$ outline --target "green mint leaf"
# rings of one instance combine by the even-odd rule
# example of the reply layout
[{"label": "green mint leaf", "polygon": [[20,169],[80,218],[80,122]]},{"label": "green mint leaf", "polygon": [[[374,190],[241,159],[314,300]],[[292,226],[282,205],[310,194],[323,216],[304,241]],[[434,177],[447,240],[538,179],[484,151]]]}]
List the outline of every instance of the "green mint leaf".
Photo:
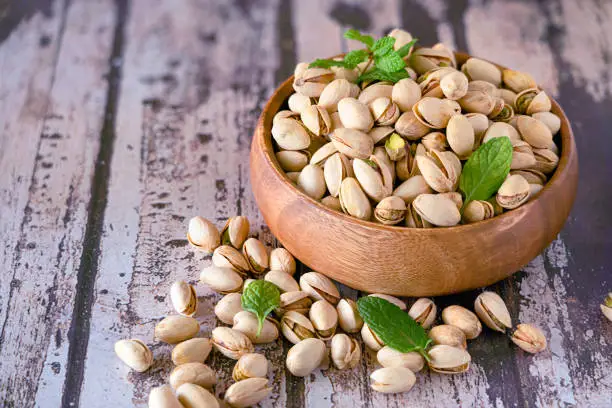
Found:
[{"label": "green mint leaf", "polygon": [[375,56],[382,56],[387,54],[393,51],[393,47],[395,42],[395,38],[387,36],[385,36],[376,41],[371,47],[371,51],[373,52]]},{"label": "green mint leaf", "polygon": [[262,280],[256,280],[248,285],[241,296],[241,302],[242,308],[255,314],[258,319],[258,330],[256,336],[259,336],[265,320],[268,314],[280,305],[280,293],[277,286],[270,282]]},{"label": "green mint leaf", "polygon": [[460,189],[465,194],[464,207],[472,200],[487,200],[497,191],[504,181],[510,170],[513,149],[511,141],[507,136],[492,139],[479,147],[469,158],[464,167],[460,177]]},{"label": "green mint leaf", "polygon": [[347,67],[345,61],[339,61],[328,59],[316,59],[316,60],[312,62],[309,66],[309,68],[317,67],[324,68],[329,68],[333,66]]},{"label": "green mint leaf", "polygon": [[386,72],[381,70],[377,68],[375,68],[363,74],[358,78],[358,82],[371,81],[387,81],[395,83],[402,79],[410,77],[405,70],[401,70],[396,72]]},{"label": "green mint leaf", "polygon": [[377,297],[367,296],[359,299],[357,303],[359,313],[369,327],[385,344],[393,349],[404,353],[416,351],[423,355],[427,360],[429,358],[425,350],[431,342],[424,329],[405,312],[395,305],[386,300]]},{"label": "green mint leaf", "polygon": [[353,69],[359,64],[368,59],[369,53],[366,49],[359,49],[361,50],[356,50],[348,52],[344,57],[344,63],[346,68]]},{"label": "green mint leaf", "polygon": [[391,73],[396,72],[402,70],[406,66],[405,62],[397,53],[392,51],[380,57],[375,57],[375,62],[376,68],[386,72]]},{"label": "green mint leaf", "polygon": [[415,38],[400,48],[396,51],[399,55],[399,56],[403,58],[408,55],[408,54],[413,46],[415,45],[418,40],[418,39]]},{"label": "green mint leaf", "polygon": [[369,47],[370,49],[374,44],[374,40],[372,36],[361,34],[358,30],[352,29],[350,29],[345,32],[344,37],[344,38],[349,39],[355,40],[363,43]]}]

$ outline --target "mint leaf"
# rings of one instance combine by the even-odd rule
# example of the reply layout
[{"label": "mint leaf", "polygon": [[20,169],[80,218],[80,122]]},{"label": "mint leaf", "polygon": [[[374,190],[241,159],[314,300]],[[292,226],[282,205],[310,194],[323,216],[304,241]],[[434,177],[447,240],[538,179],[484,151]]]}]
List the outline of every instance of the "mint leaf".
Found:
[{"label": "mint leaf", "polygon": [[358,30],[352,29],[350,29],[344,33],[344,38],[349,39],[355,40],[363,43],[369,47],[370,49],[374,44],[374,40],[372,36],[361,34]]},{"label": "mint leaf", "polygon": [[377,297],[367,296],[359,299],[357,303],[359,313],[372,331],[388,346],[398,351],[405,353],[415,351],[419,352],[425,359],[430,360],[425,350],[431,342],[424,329],[417,323],[406,313],[397,306],[386,300]]},{"label": "mint leaf", "polygon": [[383,56],[379,57],[375,57],[375,64],[377,68],[381,70],[386,72],[391,73],[401,70],[406,66],[405,62],[397,53],[392,51]]},{"label": "mint leaf", "polygon": [[375,68],[363,74],[358,78],[358,82],[371,81],[387,81],[395,83],[402,79],[410,77],[405,70],[401,70],[396,72],[386,72],[381,70],[377,68]]},{"label": "mint leaf", "polygon": [[362,49],[356,50],[348,52],[344,57],[344,61],[345,67],[351,69],[355,68],[358,64],[368,59],[369,53],[367,50]]},{"label": "mint leaf", "polygon": [[492,139],[479,147],[469,158],[463,168],[460,178],[460,189],[465,194],[464,207],[472,200],[487,200],[497,191],[504,181],[510,170],[513,149],[511,141],[507,136]]},{"label": "mint leaf", "polygon": [[339,61],[328,59],[316,59],[316,60],[311,63],[310,62],[309,68],[317,67],[324,68],[329,68],[333,66],[347,67],[345,61]]},{"label": "mint leaf", "polygon": [[387,36],[385,36],[376,41],[371,47],[371,51],[373,52],[375,56],[382,56],[387,54],[392,51],[393,51],[393,47],[395,42],[395,38]]},{"label": "mint leaf", "polygon": [[403,58],[403,57],[407,56],[411,49],[416,43],[419,40],[415,38],[400,48],[396,51],[399,56]]},{"label": "mint leaf", "polygon": [[259,336],[265,320],[266,316],[277,307],[280,305],[280,293],[277,286],[270,282],[262,280],[256,280],[248,285],[241,296],[241,302],[242,308],[255,314],[258,319],[258,330],[256,336]]}]

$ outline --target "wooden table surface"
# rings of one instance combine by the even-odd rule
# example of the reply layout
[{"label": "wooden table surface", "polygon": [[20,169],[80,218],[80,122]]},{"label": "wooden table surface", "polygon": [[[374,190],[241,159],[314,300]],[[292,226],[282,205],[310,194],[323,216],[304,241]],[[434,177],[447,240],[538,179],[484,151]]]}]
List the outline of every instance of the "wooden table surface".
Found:
[{"label": "wooden table surface", "polygon": [[[192,252],[184,236],[189,217],[200,214],[222,225],[226,217],[242,213],[251,219],[252,232],[270,245],[276,244],[257,210],[249,185],[248,153],[252,131],[265,100],[297,62],[336,54],[348,49],[341,33],[350,26],[380,35],[397,26],[410,30],[424,45],[442,41],[458,49],[531,73],[560,101],[572,121],[580,156],[580,190],[572,213],[558,239],[520,273],[492,287],[505,297],[515,319],[540,325],[549,340],[549,350],[534,356],[521,352],[503,336],[488,331],[469,345],[474,363],[469,373],[453,377],[420,372],[417,385],[409,394],[387,395],[370,392],[366,375],[375,367],[374,354],[368,354],[362,365],[351,371],[320,371],[301,380],[286,373],[278,362],[271,377],[275,392],[262,407],[482,406],[612,407],[612,324],[599,312],[599,304],[612,287],[612,181],[612,2],[601,0],[556,0],[535,2],[500,0],[283,1],[141,0],[16,0],[0,3],[0,399],[3,407],[145,407],[149,389],[165,382],[170,369],[169,346],[153,343],[153,325],[171,311],[167,289],[177,278],[194,282],[211,258]],[[137,336],[152,345],[156,363],[147,374],[132,373],[113,354],[115,340]],[[199,284],[201,335],[208,335],[217,323],[211,309],[219,296]],[[218,395],[230,384],[232,363],[214,352],[209,362],[219,373]],[[262,348],[272,361],[282,361],[289,344],[281,342]],[[435,299],[439,306],[455,303],[471,305],[475,292]],[[343,287],[346,297],[358,293]]]}]

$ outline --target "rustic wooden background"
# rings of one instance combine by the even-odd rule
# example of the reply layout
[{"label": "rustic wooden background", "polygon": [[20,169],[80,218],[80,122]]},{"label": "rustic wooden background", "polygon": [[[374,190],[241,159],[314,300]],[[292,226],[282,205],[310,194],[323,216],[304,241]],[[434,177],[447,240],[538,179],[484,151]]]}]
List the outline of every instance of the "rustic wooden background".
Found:
[{"label": "rustic wooden background", "polygon": [[[421,0],[306,1],[120,0],[17,0],[0,2],[0,401],[4,407],[145,407],[149,389],[164,382],[171,367],[168,346],[153,344],[156,363],[147,374],[131,373],[113,354],[114,341],[136,336],[152,344],[153,324],[171,311],[167,289],[176,278],[194,282],[209,259],[191,251],[184,237],[188,218],[197,214],[213,219],[221,226],[226,217],[242,213],[252,220],[252,232],[271,245],[275,243],[260,217],[249,188],[248,155],[251,134],[261,109],[276,84],[291,73],[296,62],[336,54],[348,48],[341,34],[349,26],[381,35],[393,27],[405,27],[427,45],[438,41],[511,67],[531,72],[545,88],[559,99],[573,123],[581,161],[579,194],[573,212],[559,238],[524,270],[493,288],[501,292],[516,319],[541,326],[549,339],[549,350],[533,357],[517,350],[504,336],[488,332],[469,344],[474,363],[469,373],[454,377],[421,373],[411,393],[390,396],[371,392],[366,379],[375,362],[371,354],[357,370],[318,372],[302,380],[287,374],[278,363],[272,375],[274,394],[262,407],[482,406],[603,407],[612,406],[612,323],[604,319],[597,306],[612,287],[612,218],[610,214],[612,163],[612,1],[596,0],[509,1]],[[211,308],[218,297],[200,285],[202,335],[208,335],[216,323]],[[222,376],[217,391],[221,395],[229,382],[232,363],[214,354],[209,362]],[[266,356],[280,363],[289,347],[285,344],[264,347]],[[474,294],[435,299],[442,306],[452,303],[472,304]]]}]

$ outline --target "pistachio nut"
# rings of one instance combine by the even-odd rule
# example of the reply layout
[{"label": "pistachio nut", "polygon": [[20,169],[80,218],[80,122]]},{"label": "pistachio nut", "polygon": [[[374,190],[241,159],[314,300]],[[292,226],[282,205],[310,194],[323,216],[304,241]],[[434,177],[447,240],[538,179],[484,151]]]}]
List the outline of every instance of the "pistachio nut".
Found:
[{"label": "pistachio nut", "polygon": [[504,209],[497,203],[495,195],[487,200],[486,201],[490,203],[492,206],[494,210],[494,216],[497,216],[502,214]]},{"label": "pistachio nut", "polygon": [[212,332],[212,343],[215,349],[230,359],[238,360],[242,355],[253,352],[254,348],[252,343],[248,336],[241,332],[228,327],[216,327]]},{"label": "pistachio nut", "polygon": [[427,151],[434,150],[442,151],[446,150],[449,146],[447,140],[447,136],[441,132],[435,131],[429,133],[422,138],[421,142]]},{"label": "pistachio nut", "polygon": [[178,313],[187,316],[193,316],[196,312],[198,304],[197,296],[194,287],[183,281],[177,281],[172,284],[170,291],[170,296],[173,307]]},{"label": "pistachio nut", "polygon": [[373,155],[369,157],[369,162],[374,165],[373,167],[382,177],[385,195],[386,196],[392,194],[395,177],[395,168],[392,161],[390,159],[388,154],[384,151],[382,147],[376,147]]},{"label": "pistachio nut", "polygon": [[288,99],[288,106],[291,111],[300,114],[307,108],[313,105],[314,103],[313,99],[305,95],[298,93],[293,93]]},{"label": "pistachio nut", "polygon": [[153,362],[153,355],[152,353],[145,343],[137,339],[130,339],[128,340],[121,340],[116,342],[114,346],[115,353],[122,361],[132,369],[138,372],[143,372],[149,369]]},{"label": "pistachio nut", "polygon": [[511,167],[512,170],[523,169],[533,167],[536,165],[536,158],[533,151],[531,147],[528,143],[521,140],[521,141],[512,141],[513,149]]},{"label": "pistachio nut", "polygon": [[407,211],[405,221],[405,226],[409,228],[431,228],[432,224],[427,221],[420,216],[414,208],[413,203],[407,206]]},{"label": "pistachio nut", "polygon": [[[344,79],[352,83],[356,82],[359,76],[359,72],[357,69],[353,69],[342,67],[337,66],[333,66],[329,68],[334,72],[336,79]],[[360,90],[361,89],[357,86],[357,95]],[[338,58],[338,60],[342,60],[342,58]]]},{"label": "pistachio nut", "polygon": [[313,303],[309,311],[309,317],[315,330],[316,335],[323,340],[329,340],[335,333],[338,322],[338,315],[335,307],[325,300],[319,300]]},{"label": "pistachio nut", "polygon": [[419,298],[411,307],[407,314],[412,318],[425,329],[428,329],[432,325],[436,318],[437,310],[435,303],[431,299],[427,298]]},{"label": "pistachio nut", "polygon": [[424,125],[430,128],[441,129],[446,127],[452,115],[456,113],[454,107],[438,98],[430,97],[424,97],[413,106],[413,112],[418,120]]},{"label": "pistachio nut", "polygon": [[529,198],[530,189],[529,184],[521,175],[515,174],[513,175],[509,175],[498,190],[496,197],[498,204],[504,208],[509,209],[513,209],[518,207],[527,201]]},{"label": "pistachio nut", "polygon": [[392,367],[385,367],[375,370],[370,376],[372,389],[378,392],[385,393],[396,393],[407,392],[413,387],[416,382],[416,376],[411,370],[405,367],[397,366]]},{"label": "pistachio nut", "polygon": [[335,211],[342,212],[340,201],[338,198],[330,195],[325,197],[321,199],[321,204]]},{"label": "pistachio nut", "polygon": [[324,174],[323,170],[318,166],[309,164],[303,168],[298,178],[297,184],[303,192],[315,200],[319,200],[324,196],[326,189]]},{"label": "pistachio nut", "polygon": [[290,348],[287,354],[286,363],[287,368],[294,376],[301,377],[305,377],[318,368],[327,353],[327,350],[325,344],[322,340],[315,338],[307,338],[302,340]]},{"label": "pistachio nut", "polygon": [[[418,140],[430,132],[430,128],[422,123],[417,117],[413,111],[407,111],[402,113],[398,119],[395,124],[395,131],[408,140],[413,141]],[[418,105],[414,104],[413,109]]]},{"label": "pistachio nut", "polygon": [[[233,317],[239,312],[243,310],[241,304],[241,293],[230,293],[226,295],[216,304],[214,308],[214,312],[218,319],[222,322],[226,324],[233,324]],[[246,287],[246,281],[244,286]]]},{"label": "pistachio nut", "polygon": [[497,96],[502,99],[503,99],[505,103],[514,109],[514,102],[516,98],[516,93],[508,89],[500,88],[501,89],[497,89]]},{"label": "pistachio nut", "polygon": [[412,41],[413,39],[412,35],[408,32],[399,28],[395,28],[386,35],[395,39],[394,46],[394,50],[398,50],[404,46]]},{"label": "pistachio nut", "polygon": [[478,296],[475,301],[474,308],[478,316],[485,325],[492,329],[503,333],[512,326],[511,318],[506,305],[501,297],[497,293],[489,291],[485,291]]},{"label": "pistachio nut", "polygon": [[445,227],[457,225],[461,218],[459,211],[453,201],[448,197],[437,194],[421,194],[415,198],[412,204],[415,211],[424,219],[433,225]]},{"label": "pistachio nut", "polygon": [[[475,141],[474,150],[477,149],[485,133],[489,127],[489,120],[486,115],[479,113],[467,113],[465,116],[470,122],[474,130],[475,136]],[[445,150],[443,149],[436,149],[439,150]]]},{"label": "pistachio nut", "polygon": [[328,158],[334,154],[338,151],[334,144],[332,142],[328,142],[322,146],[316,151],[312,155],[310,161],[310,165],[317,165],[324,164]]},{"label": "pistachio nut", "polygon": [[209,286],[215,291],[219,293],[225,294],[233,292],[239,292],[242,287],[243,280],[239,274],[232,268],[221,268],[213,265],[203,269],[200,274],[200,282]]},{"label": "pistachio nut", "polygon": [[457,100],[463,97],[467,93],[468,87],[468,80],[465,74],[458,71],[454,71],[444,76],[440,81],[440,87],[445,97],[452,100]]},{"label": "pistachio nut", "polygon": [[296,280],[289,274],[283,271],[278,270],[270,270],[264,277],[263,279],[276,285],[282,293],[286,292],[299,291],[300,289],[298,284]]},{"label": "pistachio nut", "polygon": [[348,333],[356,333],[361,330],[363,324],[363,320],[359,314],[356,302],[351,299],[341,299],[336,306],[336,310],[338,315],[338,319],[339,325],[344,332]]},{"label": "pistachio nut", "polygon": [[269,263],[270,269],[283,271],[292,275],[296,272],[296,262],[293,256],[289,251],[284,248],[276,248],[271,251],[269,258]]},{"label": "pistachio nut", "polygon": [[403,353],[393,349],[386,345],[377,352],[377,361],[384,367],[404,367],[409,369],[413,372],[420,372],[424,366],[425,361],[422,355],[417,352],[413,352]]},{"label": "pistachio nut", "polygon": [[494,138],[507,136],[511,142],[520,142],[521,138],[518,132],[514,127],[507,123],[501,122],[495,122],[487,129],[483,138],[482,141],[483,144]]},{"label": "pistachio nut", "polygon": [[395,170],[398,180],[404,181],[415,175],[420,175],[420,171],[416,162],[415,158],[417,154],[421,155],[426,153],[426,150],[422,143],[417,143],[419,144],[414,144],[410,147],[406,146],[406,155],[395,163]]},{"label": "pistachio nut", "polygon": [[276,157],[279,164],[284,171],[289,172],[297,172],[301,171],[308,162],[308,154],[298,151],[283,150],[276,153]]},{"label": "pistachio nut", "polygon": [[413,51],[409,59],[410,65],[420,76],[437,67],[446,66],[453,66],[453,57],[449,54],[448,50],[429,48],[422,47]]},{"label": "pistachio nut", "polygon": [[344,98],[349,97],[356,97],[360,92],[359,88],[356,84],[352,83],[345,79],[335,79],[326,86],[320,96],[318,104],[329,112],[332,113],[337,111],[339,101]]},{"label": "pistachio nut", "polygon": [[360,219],[369,220],[372,214],[372,208],[368,198],[355,178],[348,177],[342,180],[339,192],[339,198],[342,209],[345,213]]},{"label": "pistachio nut", "polygon": [[547,346],[547,341],[542,331],[538,328],[530,324],[518,324],[515,331],[512,335],[511,340],[518,346],[525,351],[534,354],[545,350]]},{"label": "pistachio nut", "polygon": [[166,384],[161,386],[152,388],[149,394],[148,403],[148,408],[184,408],[175,395],[172,389],[169,385]]},{"label": "pistachio nut", "polygon": [[439,194],[448,198],[455,203],[455,204],[460,211],[463,206],[463,199],[461,193],[457,192],[449,192],[445,193],[441,193]]},{"label": "pistachio nut", "polygon": [[277,123],[278,120],[283,119],[299,119],[299,114],[290,110],[282,110],[277,112],[273,118],[273,124]]},{"label": "pistachio nut", "polygon": [[482,80],[475,80],[468,83],[468,91],[482,91],[494,98],[498,96],[498,92],[497,87],[489,82]]},{"label": "pistachio nut", "polygon": [[531,115],[538,112],[549,112],[552,107],[551,100],[545,92],[535,88],[527,89],[518,93],[514,102],[517,112],[522,114]]},{"label": "pistachio nut", "polygon": [[302,150],[308,148],[311,142],[310,136],[302,124],[296,120],[291,118],[286,118],[282,119],[278,119],[273,125],[271,133],[274,139],[280,148],[286,150]]},{"label": "pistachio nut", "polygon": [[[344,128],[344,126],[341,121],[340,117],[337,111],[330,114],[330,117],[332,125],[332,131],[337,129]],[[329,134],[328,137],[329,139]]]},{"label": "pistachio nut", "polygon": [[341,333],[342,334],[335,334],[331,340],[331,358],[336,368],[340,370],[355,368],[359,363],[361,358],[361,348],[359,342],[345,334]]},{"label": "pistachio nut", "polygon": [[463,110],[469,113],[480,113],[485,115],[489,115],[493,110],[495,106],[495,99],[488,93],[484,91],[480,90],[469,90],[463,97],[458,100],[458,102]]},{"label": "pistachio nut", "polygon": [[367,105],[352,97],[348,97],[338,101],[338,112],[344,127],[368,132],[372,127],[374,122]]},{"label": "pistachio nut", "polygon": [[324,275],[315,271],[311,271],[302,275],[299,282],[302,291],[304,291],[308,293],[310,297],[316,300],[325,300],[332,304],[337,304],[340,299],[340,294],[335,284],[328,278]]},{"label": "pistachio nut", "polygon": [[265,378],[267,375],[269,363],[264,354],[250,353],[242,356],[240,358],[235,365],[233,369],[232,378],[236,381],[241,381],[250,378]]},{"label": "pistachio nut", "polygon": [[605,317],[609,320],[612,321],[612,293],[608,293],[607,297],[605,299],[603,304],[600,304],[600,308]]},{"label": "pistachio nut", "polygon": [[364,323],[360,331],[362,339],[367,347],[375,351],[379,351],[383,347],[385,346],[384,342],[372,331],[366,323]]},{"label": "pistachio nut", "polygon": [[428,334],[434,345],[447,345],[453,347],[460,348],[465,350],[467,347],[466,337],[463,331],[458,327],[446,324],[445,324],[432,327]]},{"label": "pistachio nut", "polygon": [[220,268],[231,268],[244,278],[249,270],[249,264],[240,251],[230,245],[221,245],[213,251],[212,261],[214,265]]},{"label": "pistachio nut", "polygon": [[387,196],[391,194],[391,190],[387,188],[389,183],[385,184],[379,167],[371,159],[367,161],[357,158],[353,160],[353,171],[359,184],[366,195],[376,202],[378,202]]},{"label": "pistachio nut", "polygon": [[460,160],[453,152],[432,150],[424,155],[420,155],[416,157],[417,164],[422,175],[429,186],[434,190],[441,193],[453,191],[457,189],[462,168]]},{"label": "pistachio nut", "polygon": [[461,329],[469,340],[474,339],[482,332],[482,326],[477,316],[469,310],[459,305],[453,305],[445,308],[442,312],[442,318],[445,324],[452,325]]},{"label": "pistachio nut", "polygon": [[287,172],[286,175],[287,177],[292,183],[297,184],[297,181],[299,177],[300,172]]},{"label": "pistachio nut", "polygon": [[399,160],[406,155],[406,143],[403,138],[396,133],[392,133],[385,143],[385,149],[388,157],[391,161],[395,161]]},{"label": "pistachio nut", "polygon": [[462,223],[467,224],[485,220],[491,218],[495,215],[493,205],[487,201],[479,200],[473,200],[468,203],[464,209],[462,216]]},{"label": "pistachio nut", "polygon": [[555,114],[551,112],[537,112],[531,115],[533,118],[538,120],[545,124],[550,130],[552,135],[554,135],[558,133],[561,127],[561,119]]},{"label": "pistachio nut", "polygon": [[456,153],[459,158],[463,159],[467,158],[471,155],[475,140],[475,132],[469,120],[463,115],[458,114],[451,117],[446,128],[446,136],[448,143],[453,151]]},{"label": "pistachio nut", "polygon": [[392,126],[397,120],[400,114],[400,111],[397,105],[390,98],[386,97],[379,97],[373,101],[369,104],[369,108],[376,125],[383,126]]},{"label": "pistachio nut", "polygon": [[305,339],[315,337],[315,329],[309,319],[296,311],[285,311],[280,322],[281,331],[287,340],[294,344],[296,344]]},{"label": "pistachio nut", "polygon": [[323,172],[326,188],[333,197],[337,197],[339,194],[341,184],[343,179],[347,177],[349,172],[348,166],[348,160],[344,160],[345,156],[340,153],[336,153],[327,159],[324,165]]},{"label": "pistachio nut", "polygon": [[552,134],[549,128],[542,122],[532,117],[522,115],[517,118],[517,128],[522,138],[534,148],[547,148],[553,143]]},{"label": "pistachio nut", "polygon": [[200,362],[193,362],[182,364],[174,368],[169,377],[169,383],[176,391],[183,383],[189,383],[196,384],[204,388],[211,389],[217,382],[215,371],[208,366]]},{"label": "pistachio nut", "polygon": [[529,200],[533,199],[540,191],[544,188],[543,185],[537,184],[529,184],[530,188]]},{"label": "pistachio nut", "polygon": [[406,212],[406,204],[403,199],[397,196],[388,196],[379,202],[374,210],[374,217],[381,223],[387,225],[394,225],[399,223],[404,220]]},{"label": "pistachio nut", "polygon": [[548,149],[533,149],[533,154],[535,159],[535,163],[531,167],[545,174],[549,174],[553,172],[556,168],[559,162],[559,157],[552,150]]},{"label": "pistachio nut", "polygon": [[524,72],[507,69],[502,70],[502,80],[504,85],[511,90],[516,93],[520,92],[524,90],[537,87],[537,85],[533,77],[529,74]]},{"label": "pistachio nut", "polygon": [[239,381],[233,384],[226,390],[224,400],[229,406],[236,408],[244,408],[254,406],[261,402],[271,394],[272,388],[268,386],[268,379],[255,377]]},{"label": "pistachio nut", "polygon": [[410,204],[415,198],[421,194],[432,193],[433,191],[427,183],[422,175],[417,175],[409,178],[399,185],[393,192],[393,196],[396,196],[402,198],[406,204]]},{"label": "pistachio nut", "polygon": [[547,180],[547,176],[539,170],[531,169],[523,169],[511,171],[510,175],[521,175],[524,179],[528,181],[529,184],[537,184],[544,185]]},{"label": "pistachio nut", "polygon": [[173,316],[168,316],[156,324],[154,331],[156,340],[171,344],[175,344],[192,338],[199,332],[200,326],[198,322],[195,318],[181,315],[171,315]]},{"label": "pistachio nut", "polygon": [[299,290],[297,291],[285,292],[280,295],[280,304],[276,311],[278,315],[282,315],[288,311],[295,311],[299,313],[304,314],[308,313],[312,304],[312,300],[308,297],[308,293]]},{"label": "pistachio nut", "polygon": [[436,372],[444,374],[456,374],[466,372],[469,368],[471,357],[467,351],[463,349],[443,344],[439,344],[432,347],[429,351],[430,360],[428,363],[430,369]]},{"label": "pistachio nut", "polygon": [[393,85],[386,83],[375,83],[368,86],[362,90],[358,97],[358,101],[367,106],[374,100],[380,97],[386,97],[391,98],[392,96]]},{"label": "pistachio nut", "polygon": [[298,62],[295,67],[294,72],[294,77],[296,78],[302,76],[304,72],[308,69],[310,64],[306,62]]},{"label": "pistachio nut", "polygon": [[251,272],[257,275],[262,274],[269,267],[269,257],[267,249],[261,241],[255,238],[249,238],[244,242],[243,249],[243,254],[246,261]]},{"label": "pistachio nut", "polygon": [[374,144],[372,139],[368,134],[356,129],[341,128],[335,130],[330,136],[331,140],[338,151],[351,158],[357,158],[366,159],[370,156],[374,149]]},{"label": "pistachio nut", "polygon": [[176,390],[178,399],[182,405],[180,406],[187,408],[220,408],[219,402],[211,392],[204,388],[196,384],[188,383],[184,383]]},{"label": "pistachio nut", "polygon": [[220,234],[216,227],[208,220],[199,216],[197,216],[190,219],[189,224],[187,238],[190,244],[196,248],[203,250],[209,253],[213,252],[215,248],[219,246],[220,242]]},{"label": "pistachio nut", "polygon": [[274,342],[279,336],[278,323],[270,318],[265,319],[259,335],[257,335],[259,327],[258,317],[255,314],[248,311],[241,311],[236,314],[233,319],[233,329],[243,333],[250,339],[253,344],[262,344]]},{"label": "pistachio nut", "polygon": [[400,111],[405,112],[411,111],[412,107],[421,99],[421,89],[417,83],[414,80],[406,78],[399,81],[393,85],[391,96],[391,100],[396,104]]},{"label": "pistachio nut", "polygon": [[495,98],[495,106],[493,110],[489,116],[490,119],[497,122],[510,122],[514,117],[514,110],[511,105],[506,103],[502,98]]},{"label": "pistachio nut", "polygon": [[197,362],[202,363],[206,360],[212,349],[212,344],[209,338],[193,338],[179,343],[173,348],[171,356],[173,362],[176,366],[183,364]]},{"label": "pistachio nut", "polygon": [[434,50],[444,53],[448,56],[449,62],[449,66],[453,68],[457,68],[457,65],[454,53],[451,48],[450,48],[446,45],[442,43],[437,43],[432,46],[433,51]]},{"label": "pistachio nut", "polygon": [[316,98],[320,96],[327,84],[334,80],[335,74],[329,69],[314,67],[316,68],[307,68],[298,76],[294,77],[293,87],[296,92],[305,95],[309,97]]},{"label": "pistachio nut", "polygon": [[381,143],[386,142],[389,137],[394,133],[394,128],[390,126],[375,126],[367,133],[372,139],[375,145]]},{"label": "pistachio nut", "polygon": [[489,82],[497,87],[500,87],[502,80],[502,73],[498,67],[491,63],[477,58],[471,57],[463,65],[461,69],[463,73],[467,76],[470,81],[481,80]]},{"label": "pistachio nut", "polygon": [[383,299],[393,304],[398,307],[402,310],[406,310],[406,306],[405,302],[398,298],[390,295],[379,293],[374,293],[367,296],[374,297],[375,297]]},{"label": "pistachio nut", "polygon": [[317,136],[325,135],[331,132],[332,124],[329,114],[325,108],[317,105],[312,105],[305,108],[301,113],[301,120],[305,127],[313,134]]}]

